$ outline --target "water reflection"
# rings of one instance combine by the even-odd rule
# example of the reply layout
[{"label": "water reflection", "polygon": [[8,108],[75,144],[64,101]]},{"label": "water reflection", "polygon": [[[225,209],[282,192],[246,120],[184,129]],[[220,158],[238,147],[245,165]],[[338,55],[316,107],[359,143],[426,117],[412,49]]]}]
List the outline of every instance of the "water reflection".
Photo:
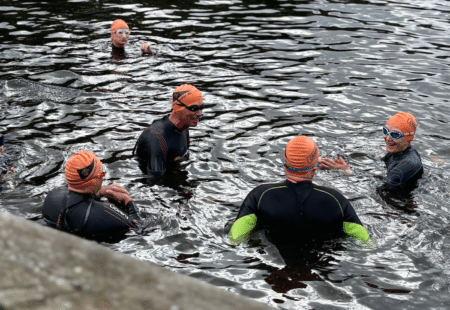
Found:
[{"label": "water reflection", "polygon": [[[323,309],[331,306],[346,308],[389,308],[446,309],[449,302],[449,179],[448,166],[450,133],[446,130],[450,113],[448,106],[448,3],[440,1],[281,1],[208,1],[167,3],[142,1],[127,4],[97,1],[47,3],[7,0],[0,3],[0,109],[0,126],[5,127],[10,147],[5,154],[17,169],[14,183],[0,194],[0,209],[27,218],[38,219],[46,192],[63,184],[63,163],[73,153],[82,149],[90,150],[103,160],[110,174],[108,180],[125,186],[150,222],[147,235],[130,237],[118,243],[105,246],[160,265],[283,309]],[[235,218],[241,202],[251,189],[259,184],[280,181],[281,151],[290,138],[300,134],[313,137],[325,157],[344,155],[355,173],[352,177],[322,171],[316,175],[318,185],[335,187],[348,197],[376,244],[375,248],[365,250],[345,241],[330,249],[319,263],[302,269],[285,262],[277,249],[269,242],[231,247],[227,242],[224,225]],[[170,111],[169,99],[172,90],[183,83],[195,84],[205,94],[205,118],[191,134],[190,159],[163,184],[150,188],[131,153],[137,138],[144,128]],[[393,195],[377,189],[381,184],[377,176],[384,176],[383,141],[378,132],[386,119],[398,111],[407,111],[415,116],[419,124],[415,146],[421,155],[425,170],[424,176],[407,195]],[[116,60],[111,54],[109,26],[114,18],[126,18],[133,33],[125,59]],[[138,46],[145,41],[158,48],[158,56],[143,57]],[[436,155],[444,164],[434,161]]]}]

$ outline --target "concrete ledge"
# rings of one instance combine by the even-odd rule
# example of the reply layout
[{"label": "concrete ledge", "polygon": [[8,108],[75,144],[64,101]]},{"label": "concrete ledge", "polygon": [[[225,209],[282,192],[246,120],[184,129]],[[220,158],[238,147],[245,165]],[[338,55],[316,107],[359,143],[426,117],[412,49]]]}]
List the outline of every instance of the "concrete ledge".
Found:
[{"label": "concrete ledge", "polygon": [[117,253],[92,242],[19,218],[0,211],[0,310],[21,309],[122,309],[188,310],[235,309],[273,309],[265,305],[220,289],[192,278],[166,270],[151,263],[139,261],[121,253]]}]

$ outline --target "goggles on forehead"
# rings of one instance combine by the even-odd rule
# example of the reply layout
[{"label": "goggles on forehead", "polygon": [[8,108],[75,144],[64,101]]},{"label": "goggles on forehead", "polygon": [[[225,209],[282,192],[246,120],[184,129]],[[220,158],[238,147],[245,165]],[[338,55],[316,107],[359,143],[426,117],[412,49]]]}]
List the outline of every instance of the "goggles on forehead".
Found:
[{"label": "goggles on forehead", "polygon": [[382,131],[384,136],[390,136],[393,140],[397,140],[405,136],[412,135],[414,135],[414,132],[409,133],[405,134],[401,132],[395,131],[389,131],[384,125]]},{"label": "goggles on forehead", "polygon": [[178,104],[176,105],[183,106],[187,109],[192,112],[197,112],[199,110],[203,110],[204,108],[204,104],[198,105],[194,105],[188,106],[182,103],[178,100],[181,104]]}]

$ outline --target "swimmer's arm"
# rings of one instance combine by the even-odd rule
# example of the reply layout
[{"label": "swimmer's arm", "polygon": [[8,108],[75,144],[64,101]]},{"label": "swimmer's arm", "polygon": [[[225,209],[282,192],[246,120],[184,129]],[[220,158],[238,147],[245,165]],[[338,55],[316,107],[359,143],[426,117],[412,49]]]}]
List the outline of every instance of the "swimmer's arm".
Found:
[{"label": "swimmer's arm", "polygon": [[112,203],[118,204],[123,206],[124,205],[129,217],[136,221],[141,220],[132,199],[129,195],[128,191],[123,187],[117,184],[112,183],[101,188],[98,193],[98,197],[104,197],[108,199]]},{"label": "swimmer's arm", "polygon": [[366,243],[371,243],[370,236],[362,224],[354,209],[351,204],[347,201],[342,201],[341,205],[343,209],[344,216],[343,227],[344,232],[351,237],[358,239]]},{"label": "swimmer's arm", "polygon": [[153,142],[150,148],[151,151],[150,156],[147,161],[148,165],[147,169],[148,174],[153,178],[151,183],[155,184],[161,179],[164,174],[166,170],[166,164],[167,150],[164,151],[161,147],[161,145],[166,145],[164,140],[164,144],[160,142],[158,137],[154,137]]},{"label": "swimmer's arm", "polygon": [[77,227],[81,229],[81,226],[83,232],[87,234],[92,234],[98,236],[112,236],[118,234],[122,234],[137,228],[137,225],[133,219],[124,215],[123,213],[119,212],[111,205],[105,202],[100,202],[94,200],[91,205],[90,209],[86,212],[81,211],[76,208],[72,208],[68,214],[67,216],[70,228]]},{"label": "swimmer's arm", "polygon": [[414,157],[408,158],[399,162],[394,165],[387,171],[387,175],[383,180],[388,186],[392,187],[396,187],[401,185],[413,177],[417,173],[423,168],[422,163],[419,157]]},{"label": "swimmer's arm", "polygon": [[228,235],[229,239],[232,244],[239,244],[242,242],[247,240],[251,232],[255,227],[257,223],[257,218],[256,213],[257,207],[258,187],[248,194],[241,207],[237,217]]},{"label": "swimmer's arm", "polygon": [[403,176],[402,172],[396,169],[391,169],[389,170],[388,170],[386,175],[383,179],[383,181],[387,186],[391,188],[399,186],[404,182],[403,180]]},{"label": "swimmer's arm", "polygon": [[251,232],[255,227],[257,222],[257,218],[255,214],[250,214],[236,220],[233,225],[228,235],[229,237],[230,242],[237,245],[244,241],[248,239],[249,235]]},{"label": "swimmer's arm", "polygon": [[128,211],[128,215],[135,221],[140,221],[141,219],[137,211],[137,210],[136,206],[135,206],[133,201],[129,201],[126,205],[127,211]]}]

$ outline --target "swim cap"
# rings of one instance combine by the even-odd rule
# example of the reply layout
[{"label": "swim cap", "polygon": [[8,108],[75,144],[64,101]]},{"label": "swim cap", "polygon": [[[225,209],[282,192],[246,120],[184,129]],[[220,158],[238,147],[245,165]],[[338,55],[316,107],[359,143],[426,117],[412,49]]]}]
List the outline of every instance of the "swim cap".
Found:
[{"label": "swim cap", "polygon": [[115,31],[120,28],[124,27],[129,28],[125,21],[122,20],[122,19],[118,19],[114,21],[111,26],[111,31]]},{"label": "swim cap", "polygon": [[98,181],[102,174],[102,164],[100,160],[91,152],[82,151],[74,154],[70,158],[66,163],[65,172],[65,176],[68,183],[69,184],[68,189],[77,192],[83,193],[91,187]]},{"label": "swim cap", "polygon": [[[386,124],[391,125],[398,127],[401,131],[401,132],[405,134],[410,133],[415,133],[417,127],[417,123],[413,115],[403,112],[399,112],[393,116],[388,120]],[[414,139],[414,135],[407,135],[409,136],[405,136],[406,141],[410,142]]]},{"label": "swim cap", "polygon": [[181,104],[188,106],[195,105],[201,105],[203,102],[203,98],[201,92],[195,87],[191,85],[187,84],[183,84],[175,89],[173,93],[172,100],[173,111],[179,111],[185,108]]},{"label": "swim cap", "polygon": [[287,145],[284,156],[285,167],[290,174],[297,175],[304,175],[308,173],[315,167],[319,157],[319,150],[315,142],[309,138],[305,136],[299,136],[290,140]]}]

